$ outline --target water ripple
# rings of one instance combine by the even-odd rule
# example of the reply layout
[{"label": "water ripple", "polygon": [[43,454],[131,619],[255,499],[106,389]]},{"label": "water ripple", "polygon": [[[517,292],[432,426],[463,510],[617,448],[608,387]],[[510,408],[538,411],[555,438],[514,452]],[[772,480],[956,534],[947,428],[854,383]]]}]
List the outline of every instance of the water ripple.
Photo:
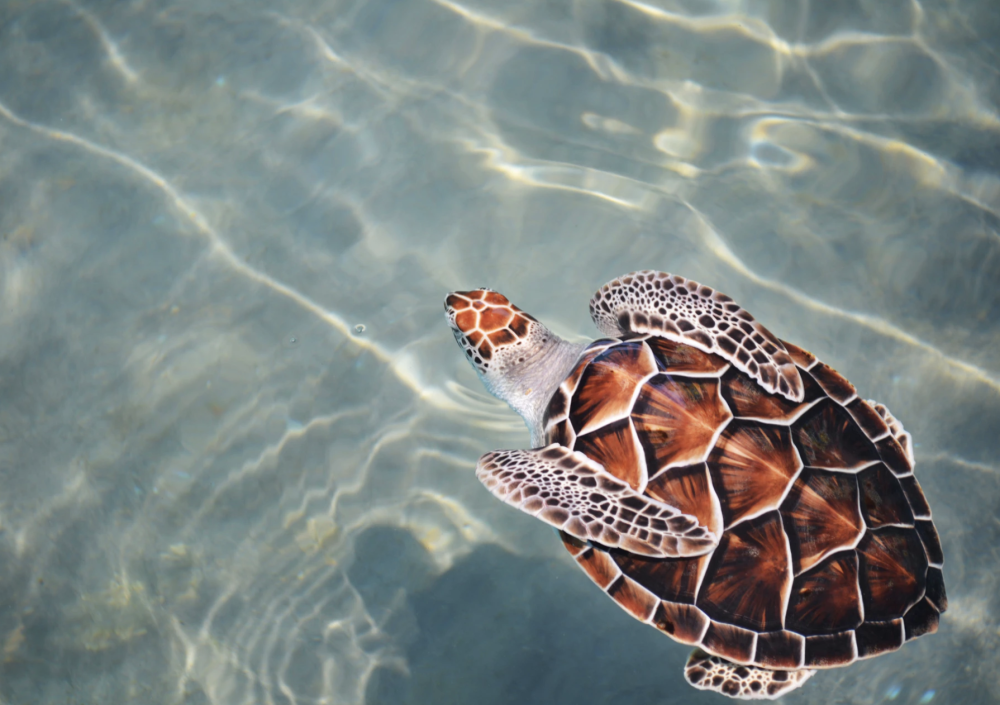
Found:
[{"label": "water ripple", "polygon": [[[0,612],[0,698],[5,702],[125,701],[203,703],[505,702],[525,688],[552,703],[621,698],[611,674],[629,671],[634,694],[681,688],[684,649],[622,623],[622,615],[579,575],[549,530],[492,499],[474,479],[474,461],[485,450],[527,445],[522,420],[485,391],[454,345],[441,315],[441,296],[454,288],[490,285],[574,341],[594,336],[586,301],[599,284],[625,271],[649,267],[678,272],[731,293],[780,335],[808,346],[890,406],[914,436],[920,478],[945,546],[950,608],[936,637],[907,645],[904,659],[877,659],[821,675],[842,701],[995,701],[998,537],[995,420],[1000,399],[1000,197],[996,17],[988,3],[897,2],[865,5],[621,0],[574,4],[456,0],[201,5],[44,0],[0,9],[0,582],[9,606]],[[604,669],[580,670],[598,644]],[[976,668],[953,678],[958,661]]]}]

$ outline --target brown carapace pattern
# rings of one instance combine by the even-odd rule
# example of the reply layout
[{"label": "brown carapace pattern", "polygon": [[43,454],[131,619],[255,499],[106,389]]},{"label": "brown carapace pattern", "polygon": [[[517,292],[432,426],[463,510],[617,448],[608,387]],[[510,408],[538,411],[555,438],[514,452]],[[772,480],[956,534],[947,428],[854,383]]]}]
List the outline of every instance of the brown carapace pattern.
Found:
[{"label": "brown carapace pattern", "polygon": [[947,603],[942,574],[943,554],[927,503],[914,475],[909,437],[883,406],[862,401],[848,381],[805,351],[783,342],[801,377],[803,397],[799,403],[769,391],[720,356],[654,335],[634,334],[618,340],[600,340],[591,345],[550,402],[544,422],[547,440],[583,452],[637,491],[675,506],[721,538],[716,549],[699,557],[654,559],[563,535],[564,544],[584,571],[628,612],[678,640],[735,663],[781,671],[834,667],[897,649],[907,640],[935,631]]},{"label": "brown carapace pattern", "polygon": [[537,320],[515,306],[503,295],[489,289],[481,289],[465,292],[455,292],[446,297],[445,308],[453,316],[456,327],[455,336],[467,356],[480,372],[487,371],[496,349],[527,338],[531,323]]}]

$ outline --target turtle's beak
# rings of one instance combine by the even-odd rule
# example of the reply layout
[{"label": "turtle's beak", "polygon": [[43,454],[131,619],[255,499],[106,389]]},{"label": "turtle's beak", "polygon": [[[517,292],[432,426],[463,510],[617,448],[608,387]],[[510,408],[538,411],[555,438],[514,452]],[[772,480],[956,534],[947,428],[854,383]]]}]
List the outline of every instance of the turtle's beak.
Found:
[{"label": "turtle's beak", "polygon": [[445,298],[444,305],[446,315],[452,328],[458,333],[466,333],[470,329],[468,325],[469,321],[468,318],[463,318],[463,322],[467,325],[464,328],[456,322],[456,316],[458,312],[470,309],[472,301],[467,297],[470,292],[452,292]]},{"label": "turtle's beak", "polygon": [[[488,290],[482,289],[471,291],[459,291],[450,293],[446,298],[444,304],[447,318],[457,341],[477,368],[481,367],[483,358],[479,349],[485,338],[485,332],[481,323],[482,314],[495,307],[484,302],[484,296],[488,294],[503,300],[509,312],[509,302],[502,296]],[[491,354],[489,349],[485,355]],[[486,317],[492,317],[489,312]]]}]

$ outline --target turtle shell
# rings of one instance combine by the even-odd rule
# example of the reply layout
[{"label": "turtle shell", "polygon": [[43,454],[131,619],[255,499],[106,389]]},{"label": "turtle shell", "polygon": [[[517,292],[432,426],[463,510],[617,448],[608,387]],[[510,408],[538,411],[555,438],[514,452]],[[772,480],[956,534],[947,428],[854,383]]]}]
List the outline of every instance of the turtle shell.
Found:
[{"label": "turtle shell", "polygon": [[653,559],[563,536],[564,543],[584,571],[628,612],[680,641],[737,663],[780,669],[836,667],[897,649],[906,641],[937,630],[939,615],[946,607],[941,548],[926,500],[913,473],[908,437],[885,409],[862,401],[847,379],[800,348],[785,343],[804,382],[804,400],[797,403],[768,392],[721,357],[656,336],[638,335],[590,344],[550,402],[544,421],[547,440],[582,452],[635,489],[694,516],[721,539],[713,552],[695,558]]}]

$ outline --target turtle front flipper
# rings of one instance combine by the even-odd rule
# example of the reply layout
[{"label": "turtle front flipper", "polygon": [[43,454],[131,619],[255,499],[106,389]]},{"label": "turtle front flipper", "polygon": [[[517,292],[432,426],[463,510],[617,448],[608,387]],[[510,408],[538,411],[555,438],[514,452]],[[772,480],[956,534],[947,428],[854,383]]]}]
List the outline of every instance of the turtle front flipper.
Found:
[{"label": "turtle front flipper", "polygon": [[629,552],[657,558],[694,556],[703,554],[714,548],[718,538],[694,517],[683,514],[676,508],[640,494],[608,473],[603,467],[586,456],[558,444],[553,444],[548,447],[530,450],[501,450],[482,455],[477,465],[476,476],[498,498],[581,540],[592,540],[609,547],[617,547]]},{"label": "turtle front flipper", "polygon": [[690,685],[698,689],[713,691],[738,699],[754,700],[775,699],[799,687],[814,674],[815,670],[804,669],[798,670],[772,670],[750,665],[740,665],[707,653],[699,648],[691,653],[685,668],[685,676]]},{"label": "turtle front flipper", "polygon": [[605,335],[616,337],[627,333],[651,333],[719,355],[753,378],[767,391],[779,394],[795,402],[803,401],[804,394],[803,383],[795,364],[782,342],[728,296],[686,278],[668,273],[644,270],[619,277],[606,284],[595,293],[590,303],[591,316],[599,330]]}]

